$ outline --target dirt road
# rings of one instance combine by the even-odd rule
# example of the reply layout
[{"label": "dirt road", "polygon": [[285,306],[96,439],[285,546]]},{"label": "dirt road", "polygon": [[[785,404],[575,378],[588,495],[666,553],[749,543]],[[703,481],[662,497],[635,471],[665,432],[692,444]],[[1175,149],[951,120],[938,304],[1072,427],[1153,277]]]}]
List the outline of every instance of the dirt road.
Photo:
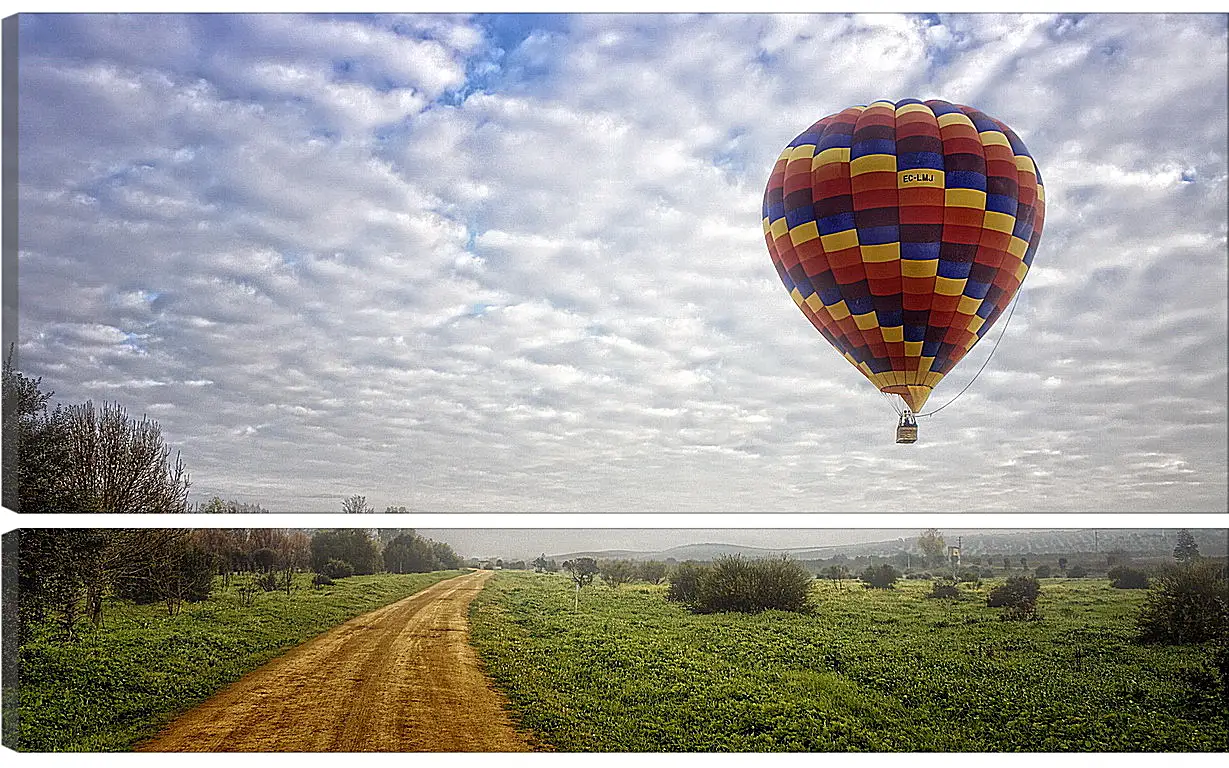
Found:
[{"label": "dirt road", "polygon": [[438,583],[413,596],[347,622],[260,667],[168,725],[158,736],[138,747],[138,751],[170,752],[189,751],[285,751],[304,752],[407,751],[504,752],[529,750],[527,739],[516,732],[479,666],[477,656],[468,643],[467,607],[492,572],[480,571]]}]

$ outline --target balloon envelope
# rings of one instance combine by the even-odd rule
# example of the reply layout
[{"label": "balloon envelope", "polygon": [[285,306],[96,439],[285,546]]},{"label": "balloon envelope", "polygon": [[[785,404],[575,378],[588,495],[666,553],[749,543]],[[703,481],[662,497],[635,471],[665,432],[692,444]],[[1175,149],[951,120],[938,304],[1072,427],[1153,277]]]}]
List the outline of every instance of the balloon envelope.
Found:
[{"label": "balloon envelope", "polygon": [[1038,169],[1023,142],[1008,126],[973,108],[937,100],[906,100],[851,107],[817,121],[789,143],[774,165],[764,196],[763,226],[770,257],[794,301],[819,332],[881,391],[900,395],[914,412],[919,412],[932,390],[994,324],[1020,287],[1038,245],[1044,218],[1044,190]]}]

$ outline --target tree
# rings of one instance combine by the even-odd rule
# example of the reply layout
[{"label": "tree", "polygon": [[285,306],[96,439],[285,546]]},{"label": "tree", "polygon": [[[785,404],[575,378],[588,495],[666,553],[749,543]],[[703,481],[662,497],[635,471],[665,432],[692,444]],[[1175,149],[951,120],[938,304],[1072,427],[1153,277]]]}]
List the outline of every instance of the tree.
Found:
[{"label": "tree", "polygon": [[1087,567],[1081,564],[1075,564],[1069,568],[1067,575],[1072,578],[1083,578],[1088,576],[1089,572]]},{"label": "tree", "polygon": [[432,552],[440,568],[446,570],[460,568],[463,559],[456,553],[450,545],[444,542],[435,542],[430,539],[425,540],[431,543]]},{"label": "tree", "polygon": [[533,563],[536,572],[540,573],[546,570],[548,563],[543,552],[539,557],[534,560]]},{"label": "tree", "polygon": [[1184,564],[1189,562],[1198,558],[1200,554],[1194,538],[1188,529],[1180,529],[1177,535],[1177,543],[1174,549],[1173,554],[1176,561]]},{"label": "tree", "polygon": [[[202,602],[208,598],[212,590],[215,560],[212,554],[195,544],[187,531],[153,531],[154,539],[145,531],[131,531],[138,539],[133,543],[141,548],[141,555],[136,558],[129,556],[128,561],[136,560],[123,575],[116,579],[115,595],[141,603],[162,602],[171,617],[179,613],[184,602]],[[166,535],[161,541],[156,540],[159,533]]]},{"label": "tree", "polygon": [[929,563],[933,564],[943,561],[945,550],[945,544],[944,540],[937,529],[931,528],[922,532],[918,539],[918,545]]},{"label": "tree", "polygon": [[268,573],[275,569],[279,560],[278,553],[273,549],[268,547],[264,547],[253,551],[252,556],[253,563],[261,572]]},{"label": "tree", "polygon": [[860,580],[865,583],[867,588],[882,589],[892,589],[900,578],[898,572],[889,564],[884,563],[880,566],[868,566],[859,576]]},{"label": "tree", "polygon": [[838,564],[834,564],[828,566],[823,573],[826,578],[835,581],[838,589],[842,589],[842,584],[843,580],[848,579],[851,575],[848,567]]},{"label": "tree", "polygon": [[694,561],[685,561],[674,566],[670,573],[669,580],[669,585],[666,596],[667,601],[677,602],[689,605],[694,603],[697,597],[700,577],[708,567]]},{"label": "tree", "polygon": [[143,416],[139,422],[129,418],[124,408],[117,403],[104,402],[100,409],[88,402],[64,408],[64,428],[67,441],[69,474],[65,479],[65,493],[85,512],[142,513],[183,513],[189,511],[188,500],[189,477],[177,452],[173,463],[170,459],[170,448],[164,444],[158,424]]},{"label": "tree", "polygon": [[1060,557],[1058,560],[1058,565],[1059,569],[1065,573],[1067,569],[1069,560],[1065,557]]},{"label": "tree", "polygon": [[665,579],[667,572],[667,567],[665,563],[660,561],[643,561],[638,565],[637,572],[638,578],[653,585],[661,584]]},{"label": "tree", "polygon": [[1224,564],[1209,560],[1195,559],[1180,565],[1168,567],[1157,576],[1137,617],[1136,623],[1140,639],[1145,642],[1176,644],[1199,643],[1229,636],[1229,585]]},{"label": "tree", "polygon": [[621,584],[629,583],[635,575],[635,566],[630,560],[605,560],[598,563],[599,573],[604,582],[613,588],[618,588]]},{"label": "tree", "polygon": [[392,573],[419,573],[456,568],[460,566],[460,559],[448,544],[425,538],[411,530],[399,535],[386,545],[383,551],[384,569]]},{"label": "tree", "polygon": [[107,594],[147,603],[166,601],[168,612],[174,615],[184,600],[204,600],[212,587],[214,557],[193,544],[191,531],[174,529],[26,529],[18,532],[17,553],[18,635],[25,637],[33,625],[54,618],[63,638],[72,641],[78,621],[88,619],[97,626],[103,624],[103,598]]},{"label": "tree", "polygon": [[1052,573],[1051,565],[1046,564],[1040,564],[1034,570],[1034,574],[1038,579],[1051,577]]},{"label": "tree", "polygon": [[224,500],[217,496],[213,496],[207,502],[203,502],[197,505],[193,512],[203,514],[270,514],[269,510],[257,504],[240,502],[235,500]]},{"label": "tree", "polygon": [[342,500],[342,513],[347,514],[370,514],[375,513],[375,510],[367,504],[365,496],[355,495]]},{"label": "tree", "polygon": [[67,439],[63,431],[63,409],[47,410],[53,393],[41,391],[41,379],[29,379],[16,370],[14,363],[15,346],[11,345],[3,366],[3,505],[15,511],[37,513],[72,512],[78,511],[63,492],[62,480],[68,471]]},{"label": "tree", "polygon": [[366,531],[361,529],[340,529],[316,532],[311,541],[311,560],[313,569],[320,572],[329,560],[336,559],[349,563],[353,567],[355,575],[366,575],[375,573],[379,560],[379,555],[376,547]]},{"label": "tree", "polygon": [[15,510],[34,513],[76,512],[143,513],[179,513],[189,511],[188,498],[189,478],[178,452],[173,462],[157,423],[145,417],[138,421],[129,418],[122,405],[105,402],[98,408],[91,402],[48,410],[52,393],[41,391],[41,379],[30,379],[15,370],[12,347],[3,367],[4,504]]},{"label": "tree", "polygon": [[591,583],[594,577],[599,571],[598,565],[594,559],[589,557],[581,557],[563,562],[562,567],[569,575],[576,587],[574,609],[578,607],[580,590]]},{"label": "tree", "polygon": [[394,506],[390,505],[385,508],[384,514],[408,514],[409,510],[404,506]]}]

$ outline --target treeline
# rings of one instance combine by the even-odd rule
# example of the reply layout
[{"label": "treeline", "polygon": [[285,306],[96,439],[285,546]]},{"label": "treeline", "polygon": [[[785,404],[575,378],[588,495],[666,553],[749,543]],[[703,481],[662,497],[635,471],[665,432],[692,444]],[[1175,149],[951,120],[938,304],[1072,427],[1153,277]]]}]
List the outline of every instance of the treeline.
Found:
[{"label": "treeline", "polygon": [[378,536],[361,529],[323,530],[310,534],[294,529],[20,529],[4,536],[5,609],[17,608],[10,618],[16,626],[20,643],[41,627],[63,641],[71,641],[82,621],[101,625],[108,599],[126,600],[142,604],[163,602],[169,615],[178,615],[184,603],[205,601],[216,587],[237,589],[242,605],[251,605],[257,593],[295,589],[295,574],[314,570],[313,584],[319,588],[337,578],[381,572],[416,573],[458,568],[462,560],[448,544],[424,538],[411,529],[382,530]]}]

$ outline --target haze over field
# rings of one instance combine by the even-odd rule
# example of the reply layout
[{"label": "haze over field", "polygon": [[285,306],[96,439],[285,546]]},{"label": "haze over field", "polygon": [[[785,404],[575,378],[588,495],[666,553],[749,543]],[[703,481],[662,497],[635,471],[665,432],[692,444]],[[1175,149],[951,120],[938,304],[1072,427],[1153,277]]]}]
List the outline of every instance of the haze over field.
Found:
[{"label": "haze over field", "polygon": [[[1226,18],[1222,15],[569,15],[38,15],[19,18],[19,367],[66,403],[110,399],[156,419],[191,471],[193,502],[219,495],[284,512],[335,512],[349,495],[418,512],[1224,512],[1227,489]],[[1038,162],[1046,187],[1046,233],[993,361],[955,405],[923,423],[916,446],[892,444],[895,415],[879,393],[823,341],[787,297],[765,251],[760,219],[763,188],[779,150],[813,121],[850,105],[911,96],[971,104],[1014,127]],[[1002,320],[933,394],[929,408],[944,404],[969,381],[1002,331]]]},{"label": "haze over field", "polygon": [[[918,551],[919,530],[903,529],[543,529],[446,529],[422,528],[416,532],[431,539],[448,543],[460,556],[531,560],[540,554],[557,555],[581,553],[604,557],[664,558],[709,560],[720,554],[744,553],[749,557],[770,557],[779,552],[798,559],[829,557],[839,550],[847,554],[894,554],[903,550]],[[939,532],[948,545],[962,544],[966,554],[1109,552],[1115,550],[1169,554],[1177,542],[1177,529],[1098,529],[1094,535],[1093,529],[952,529]],[[1192,529],[1201,553],[1215,557],[1229,549],[1229,531],[1222,529]]]}]

